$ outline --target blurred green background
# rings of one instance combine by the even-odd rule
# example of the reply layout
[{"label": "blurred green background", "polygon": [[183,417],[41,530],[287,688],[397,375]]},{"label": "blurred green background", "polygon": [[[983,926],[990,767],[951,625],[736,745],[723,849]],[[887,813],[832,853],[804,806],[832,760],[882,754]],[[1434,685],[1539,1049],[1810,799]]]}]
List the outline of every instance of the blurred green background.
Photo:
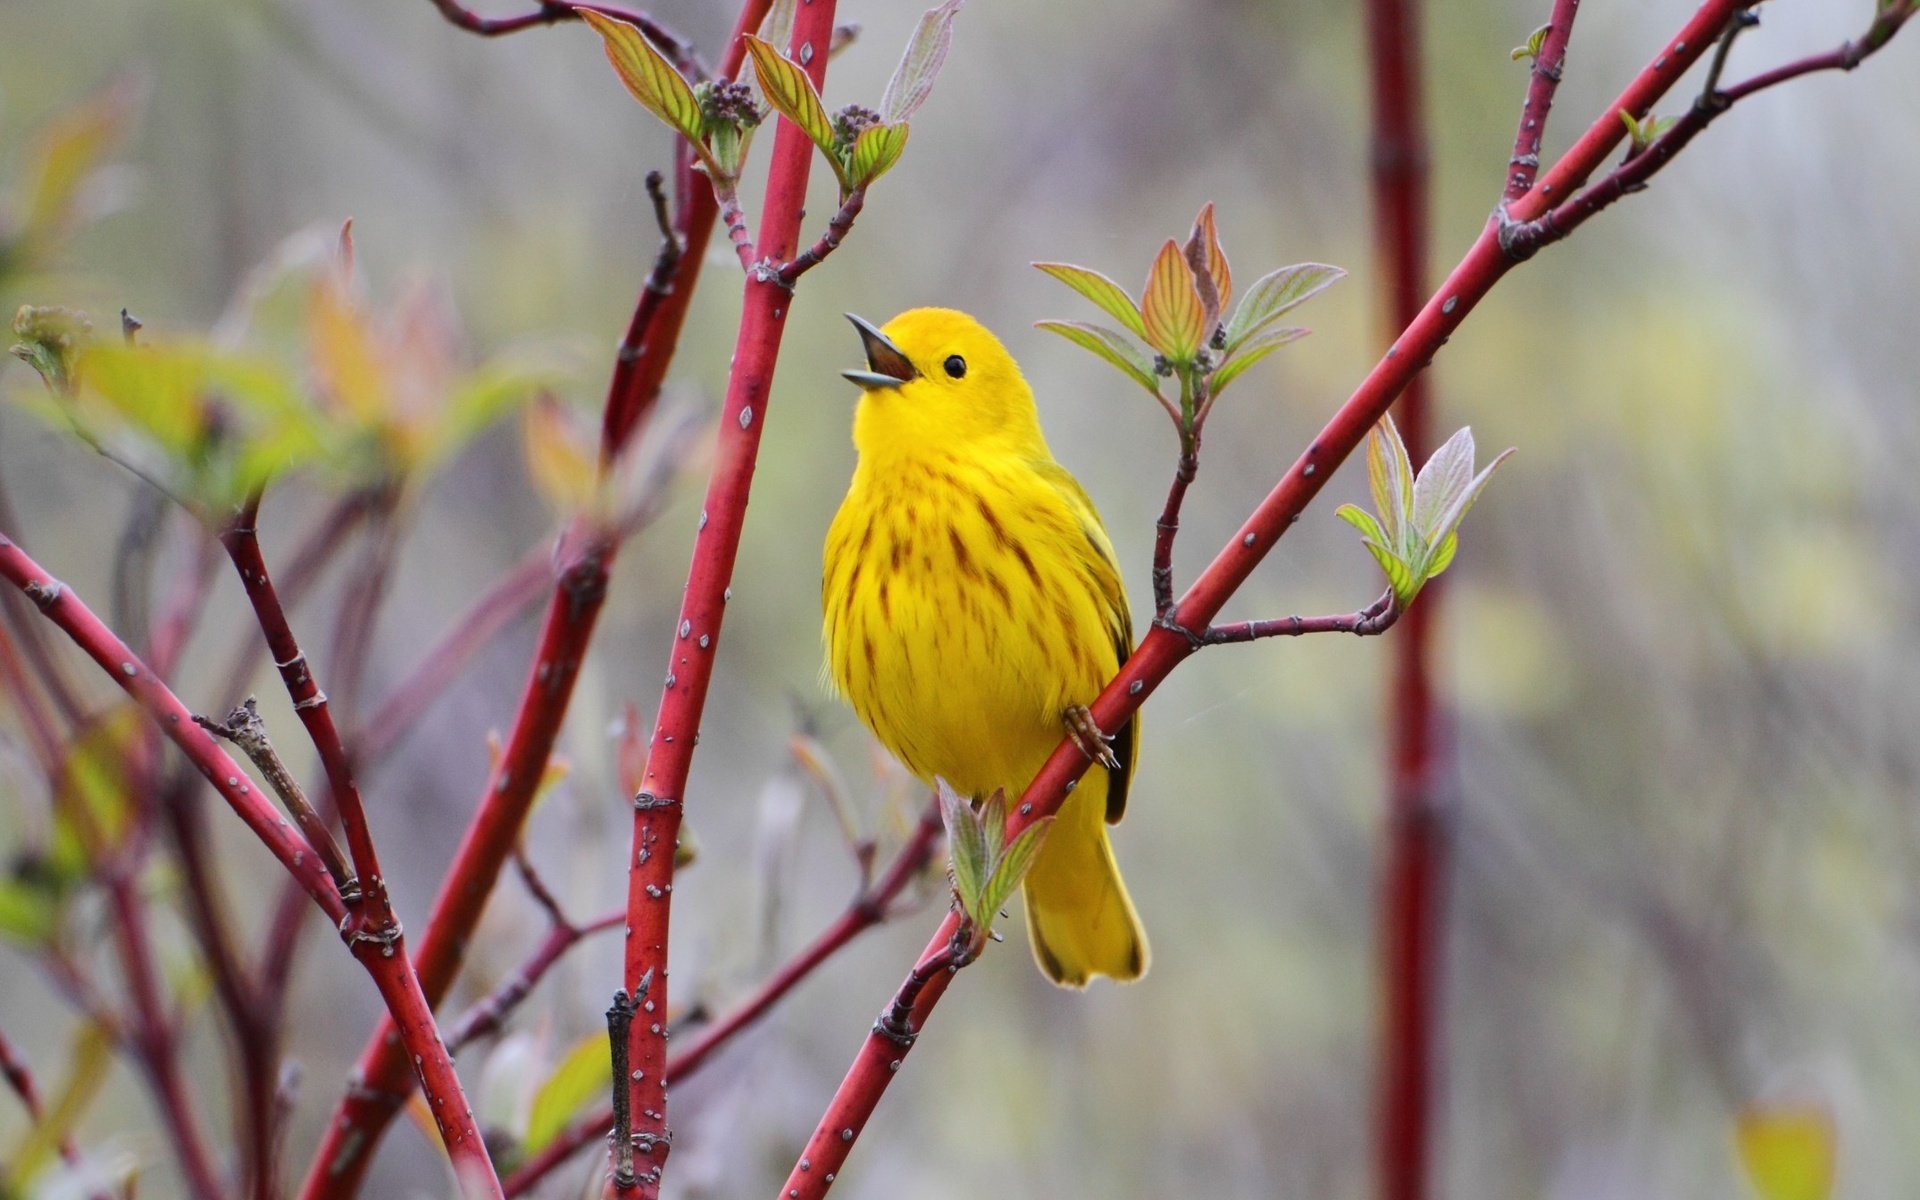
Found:
[{"label": "blurred green background", "polygon": [[[1915,326],[1918,33],[1851,75],[1813,78],[1740,107],[1655,182],[1504,282],[1436,364],[1441,429],[1472,423],[1483,454],[1519,447],[1470,519],[1446,590],[1442,669],[1458,741],[1436,1169],[1442,1196],[1579,1200],[1748,1196],[1732,1150],[1737,1119],[1757,1106],[1813,1107],[1839,1131],[1838,1197],[1871,1200],[1920,1194],[1920,1005],[1920,738],[1920,488]],[[827,809],[795,783],[785,742],[804,722],[833,749],[873,825],[898,838],[860,726],[819,687],[818,548],[849,473],[854,337],[842,319],[936,302],[972,310],[1005,337],[1035,386],[1053,447],[1103,508],[1140,610],[1173,446],[1162,415],[1114,372],[1029,323],[1093,312],[1027,262],[1074,260],[1137,286],[1155,249],[1211,198],[1240,278],[1300,259],[1345,264],[1353,276],[1300,314],[1317,334],[1253,371],[1214,416],[1176,563],[1188,581],[1379,354],[1383,291],[1371,241],[1361,15],[1308,1],[972,2],[902,165],[876,188],[852,240],[806,282],[788,331],[687,818],[702,848],[675,904],[675,998],[721,1009],[842,908],[856,877]],[[1148,705],[1139,783],[1116,844],[1155,946],[1153,973],[1138,986],[1059,994],[1033,970],[1019,933],[959,979],[835,1189],[854,1197],[1277,1196],[1348,1200],[1371,1192],[1375,891],[1382,826],[1383,643],[1323,637],[1208,652],[1185,665]],[[587,29],[567,25],[488,42],[452,29],[425,0],[12,0],[0,8],[0,180],[48,118],[120,78],[140,86],[142,113],[93,223],[52,270],[0,285],[0,306],[66,302],[104,317],[126,304],[158,333],[203,331],[285,237],[353,219],[361,275],[376,298],[430,278],[457,304],[472,359],[532,345],[574,364],[565,397],[590,413],[656,239],[640,179],[670,161],[667,135],[623,93]],[[769,1195],[933,921],[938,905],[863,939],[674,1097],[671,1191],[684,1197]],[[574,771],[536,815],[530,847],[581,918],[621,901],[627,824],[608,732],[623,703],[654,704],[705,475],[692,470],[665,515],[625,551],[563,744]],[[554,530],[508,420],[430,483],[410,523],[364,691],[377,699],[479,588]],[[510,721],[535,631],[520,620],[366,785],[402,916],[413,931],[487,774],[486,732]],[[1526,73],[1506,52],[1546,17],[1544,2],[1437,0],[1426,12],[1438,278],[1497,199]],[[122,472],[10,405],[0,409],[0,465],[29,549],[84,596],[103,598],[133,486]],[[374,992],[316,927],[297,977],[291,1051],[303,1070],[286,1168],[303,1167],[378,1007]],[[1348,466],[1227,611],[1230,617],[1353,609],[1378,594],[1377,571],[1333,506],[1363,497],[1364,471]],[[580,950],[523,1009],[513,1053],[462,1060],[492,1119],[514,1110],[513,1058],[550,1059],[595,1029],[620,972],[616,938]],[[1562,148],[1692,10],[1676,0],[1588,5],[1547,144]],[[740,278],[722,239],[705,271],[665,403],[710,414],[726,381]],[[1733,54],[1734,78],[1864,29],[1871,3],[1779,2]],[[875,101],[922,4],[846,0],[861,37],[832,67],[827,104]],[[57,1079],[71,1022],[27,956],[0,944],[0,1025]],[[153,1163],[143,1198],[178,1187],[135,1072],[122,1068],[82,1135]],[[509,972],[542,933],[541,916],[509,879],[488,915],[459,998]],[[437,1148],[415,1128],[394,1129],[366,1195],[446,1195]],[[229,577],[175,684],[204,704],[244,619]],[[214,813],[230,891],[245,921],[261,920],[277,873],[224,812]],[[0,852],[29,837],[45,801],[0,724]],[[326,505],[320,481],[294,479],[270,494],[262,527],[271,559]],[[732,5],[664,0],[650,11],[710,49],[732,23]],[[194,1027],[193,1065],[214,1129],[228,1090],[211,1012]],[[570,1197],[603,1168],[589,1155],[547,1188]],[[169,970],[190,970],[189,942],[164,924]],[[338,570],[302,624],[329,629]],[[260,678],[267,720],[291,725],[283,693]],[[12,1101],[0,1102],[0,1147],[23,1127]],[[38,385],[8,359],[0,391]],[[833,203],[816,169],[813,227]],[[192,553],[176,535],[163,579]]]}]

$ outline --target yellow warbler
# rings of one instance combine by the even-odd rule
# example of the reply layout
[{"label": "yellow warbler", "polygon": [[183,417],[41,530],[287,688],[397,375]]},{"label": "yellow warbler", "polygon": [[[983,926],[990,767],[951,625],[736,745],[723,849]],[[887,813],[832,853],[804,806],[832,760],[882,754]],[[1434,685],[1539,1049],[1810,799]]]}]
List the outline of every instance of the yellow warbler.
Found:
[{"label": "yellow warbler", "polygon": [[1102,741],[1085,709],[1131,648],[1131,622],[1111,544],[1088,495],[1047,449],[1031,390],[1003,345],[973,318],[957,311],[927,308],[905,312],[880,330],[852,316],[865,344],[869,369],[844,372],[862,391],[853,426],[858,462],[849,490],[827,536],[823,576],[824,633],[830,677],[878,739],[924,782],[938,777],[976,801],[1001,788],[1015,799],[1068,730],[1099,761],[1061,808],[1023,886],[1030,940],[1039,967],[1057,984],[1081,988],[1095,975],[1134,980],[1148,969],[1148,943],[1115,864],[1105,825],[1121,819],[1134,763],[1137,721]]}]

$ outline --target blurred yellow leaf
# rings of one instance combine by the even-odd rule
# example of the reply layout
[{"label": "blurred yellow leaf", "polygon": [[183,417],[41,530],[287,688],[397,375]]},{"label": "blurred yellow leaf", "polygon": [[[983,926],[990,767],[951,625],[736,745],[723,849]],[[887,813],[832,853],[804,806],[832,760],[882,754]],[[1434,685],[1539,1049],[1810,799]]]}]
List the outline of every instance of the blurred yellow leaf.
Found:
[{"label": "blurred yellow leaf", "polygon": [[124,80],[59,116],[40,133],[30,150],[20,183],[19,208],[23,242],[37,248],[66,234],[87,215],[80,210],[85,186],[102,164],[125,140],[139,105],[138,86]]},{"label": "blurred yellow leaf", "polygon": [[[584,1038],[573,1047],[535,1094],[523,1146],[524,1154],[535,1155],[564,1130],[575,1116],[590,1103],[602,1102],[609,1096],[612,1083],[610,1048],[607,1033],[599,1032]],[[647,1019],[643,1012],[635,1020]]]},{"label": "blurred yellow leaf", "polygon": [[1806,1105],[1773,1107],[1757,1106],[1749,1108],[1736,1119],[1735,1138],[1737,1155],[1757,1200],[1829,1200],[1832,1194],[1837,1154],[1837,1134],[1830,1114],[1822,1107]]},{"label": "blurred yellow leaf", "polygon": [[549,396],[544,396],[522,411],[522,439],[529,479],[552,507],[563,514],[578,511],[592,502],[599,477],[597,451],[571,419],[565,407]]},{"label": "blurred yellow leaf", "polygon": [[81,729],[68,747],[55,782],[55,810],[52,855],[54,868],[59,874],[76,878],[87,874],[96,855],[110,853],[120,842],[129,827],[132,805],[132,757],[142,752],[139,739],[144,727],[137,710],[131,703],[119,705]]},{"label": "blurred yellow leaf", "polygon": [[58,1146],[87,1113],[104,1084],[112,1064],[112,1038],[98,1023],[89,1022],[76,1029],[67,1060],[67,1071],[58,1092],[45,1107],[42,1120],[31,1127],[13,1153],[0,1163],[0,1192],[8,1192],[29,1182],[51,1158]]},{"label": "blurred yellow leaf", "polygon": [[391,420],[396,415],[392,394],[383,375],[380,350],[370,329],[341,286],[329,278],[315,287],[309,311],[309,343],[314,371],[323,393],[339,412],[359,423],[374,424]]}]

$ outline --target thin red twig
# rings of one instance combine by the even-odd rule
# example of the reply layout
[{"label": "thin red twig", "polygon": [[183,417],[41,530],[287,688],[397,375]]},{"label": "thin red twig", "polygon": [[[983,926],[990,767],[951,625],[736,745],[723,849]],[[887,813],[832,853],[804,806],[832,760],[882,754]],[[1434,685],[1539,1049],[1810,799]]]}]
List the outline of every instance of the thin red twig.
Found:
[{"label": "thin red twig", "polygon": [[563,921],[555,923],[539,947],[510,975],[484,997],[447,1025],[445,1037],[449,1050],[456,1053],[471,1042],[497,1032],[512,1013],[565,954],[586,937],[618,927],[625,919],[624,911],[614,911],[581,925]]},{"label": "thin red twig", "polygon": [[637,26],[683,71],[696,80],[707,78],[705,69],[690,44],[645,12],[595,3],[573,3],[568,0],[536,0],[537,7],[530,12],[502,18],[483,18],[455,0],[430,0],[443,17],[460,29],[484,37],[505,36],[528,29],[579,19],[580,10],[590,10]]},{"label": "thin red twig", "polygon": [[1291,616],[1282,618],[1236,622],[1214,625],[1200,639],[1207,645],[1232,644],[1280,636],[1299,636],[1323,633],[1345,633],[1360,636],[1376,636],[1385,632],[1396,624],[1404,611],[1394,601],[1391,590],[1366,609],[1351,613],[1312,617]]},{"label": "thin red twig", "polygon": [[[668,1009],[668,937],[675,856],[687,780],[718,645],[781,340],[794,294],[774,271],[749,270],[710,479],[654,730],[634,807],[624,984],[643,1009],[631,1026],[631,1077],[614,1082],[629,1085],[637,1162],[632,1186],[618,1186],[617,1195],[655,1200],[671,1142],[667,1119],[665,1013]],[[775,263],[790,257],[797,243],[815,146],[798,127],[783,118],[778,124],[770,163],[759,252]],[[819,89],[825,77],[836,0],[814,0],[797,11],[789,51]]]},{"label": "thin red twig", "polygon": [[864,204],[866,188],[862,186],[853,189],[830,220],[827,229],[816,243],[779,269],[780,280],[791,288],[799,278],[833,253],[850,231]]}]

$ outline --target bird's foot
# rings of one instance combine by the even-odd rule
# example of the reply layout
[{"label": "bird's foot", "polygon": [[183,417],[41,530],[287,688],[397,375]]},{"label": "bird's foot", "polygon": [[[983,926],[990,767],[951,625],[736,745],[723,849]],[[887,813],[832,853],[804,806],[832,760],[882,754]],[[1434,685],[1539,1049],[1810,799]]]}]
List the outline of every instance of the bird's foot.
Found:
[{"label": "bird's foot", "polygon": [[1100,729],[1087,706],[1074,704],[1064,711],[1063,720],[1070,738],[1089,760],[1111,771],[1118,771],[1122,765],[1110,746],[1113,738]]}]

